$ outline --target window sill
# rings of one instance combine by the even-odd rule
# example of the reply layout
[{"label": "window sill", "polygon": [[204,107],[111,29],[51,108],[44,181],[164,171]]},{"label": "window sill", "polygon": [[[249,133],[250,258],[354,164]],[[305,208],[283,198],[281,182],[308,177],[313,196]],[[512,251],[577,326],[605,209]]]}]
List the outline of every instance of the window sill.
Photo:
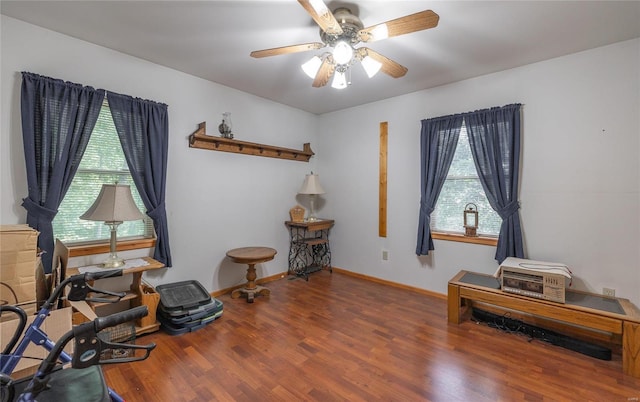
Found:
[{"label": "window sill", "polygon": [[[82,245],[68,246],[69,252],[69,257],[73,257],[109,253],[110,251],[109,241],[105,243],[84,244]],[[128,250],[148,248],[154,247],[156,243],[156,238],[145,238],[143,239],[139,239],[118,241],[116,248],[118,252]]]},{"label": "window sill", "polygon": [[498,241],[497,237],[482,237],[484,236],[471,237],[465,236],[461,234],[445,233],[441,232],[432,232],[432,238],[435,240],[440,240],[460,242],[493,246],[497,246]]}]

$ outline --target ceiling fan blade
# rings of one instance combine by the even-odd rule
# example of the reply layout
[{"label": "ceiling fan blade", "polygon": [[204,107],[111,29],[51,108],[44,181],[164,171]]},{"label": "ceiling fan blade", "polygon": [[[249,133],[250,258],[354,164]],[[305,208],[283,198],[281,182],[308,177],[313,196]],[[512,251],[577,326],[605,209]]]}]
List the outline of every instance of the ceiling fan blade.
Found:
[{"label": "ceiling fan blade", "polygon": [[325,44],[318,42],[310,43],[287,46],[275,48],[267,49],[260,50],[251,52],[250,57],[259,58],[287,54],[306,51],[311,50],[319,49],[325,46]]},{"label": "ceiling fan blade", "polygon": [[371,42],[387,38],[406,34],[435,27],[438,25],[439,17],[436,13],[430,10],[426,10],[417,13],[402,17],[369,27],[363,29],[358,32],[358,38],[363,42]]},{"label": "ceiling fan blade", "polygon": [[335,71],[336,66],[332,56],[328,55],[324,60],[318,71],[314,80],[312,86],[318,88],[326,85],[329,81]]},{"label": "ceiling fan blade", "polygon": [[332,13],[322,0],[297,0],[311,16],[318,25],[325,33],[335,35],[340,35],[344,32]]},{"label": "ceiling fan blade", "polygon": [[403,76],[407,73],[408,69],[396,62],[368,48],[360,48],[366,50],[368,56],[381,63],[382,65],[380,70],[394,78],[399,78]]}]

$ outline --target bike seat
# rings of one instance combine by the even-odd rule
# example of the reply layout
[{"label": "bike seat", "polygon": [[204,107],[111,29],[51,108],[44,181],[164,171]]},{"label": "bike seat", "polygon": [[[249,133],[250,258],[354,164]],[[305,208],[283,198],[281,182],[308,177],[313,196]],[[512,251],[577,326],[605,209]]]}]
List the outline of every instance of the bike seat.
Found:
[{"label": "bike seat", "polygon": [[[37,402],[109,402],[111,401],[103,374],[99,365],[95,365],[87,368],[79,369],[69,368],[52,372],[49,376],[46,389],[36,396]],[[29,384],[31,378],[25,378],[16,382],[15,387],[15,396],[14,400],[18,400],[20,395]]]}]

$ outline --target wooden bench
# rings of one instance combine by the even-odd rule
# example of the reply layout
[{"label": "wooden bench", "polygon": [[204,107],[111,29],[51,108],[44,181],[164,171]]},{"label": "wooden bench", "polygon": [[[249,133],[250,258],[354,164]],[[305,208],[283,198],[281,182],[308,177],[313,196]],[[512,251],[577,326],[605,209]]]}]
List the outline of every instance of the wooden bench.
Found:
[{"label": "wooden bench", "polygon": [[612,334],[607,339],[622,346],[623,373],[640,379],[640,310],[627,299],[606,297],[601,295],[566,289],[566,303],[558,303],[505,292],[499,289],[499,282],[494,276],[462,270],[448,282],[448,322],[459,325],[465,311],[475,302],[523,313],[571,325],[567,327],[570,333],[576,326],[588,331]]}]

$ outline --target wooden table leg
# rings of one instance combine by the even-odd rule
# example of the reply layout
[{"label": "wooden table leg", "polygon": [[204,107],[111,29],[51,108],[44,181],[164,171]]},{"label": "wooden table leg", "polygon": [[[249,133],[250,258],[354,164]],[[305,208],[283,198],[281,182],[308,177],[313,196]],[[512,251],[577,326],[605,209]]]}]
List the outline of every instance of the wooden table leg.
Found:
[{"label": "wooden table leg", "polygon": [[142,272],[135,272],[132,274],[133,278],[132,283],[129,289],[139,297],[141,297],[142,293]]},{"label": "wooden table leg", "polygon": [[247,275],[246,274],[247,284],[243,288],[235,289],[231,294],[231,298],[237,298],[241,296],[239,295],[245,294],[249,303],[253,303],[255,294],[266,296],[270,295],[270,290],[267,288],[256,284],[255,280],[257,276],[256,273],[255,264],[248,264]]},{"label": "wooden table leg", "polygon": [[623,324],[623,348],[622,352],[623,368],[623,372],[636,378],[640,378],[640,324],[626,321]]},{"label": "wooden table leg", "polygon": [[460,295],[460,289],[458,285],[448,283],[448,293],[447,297],[448,303],[447,302],[448,314],[448,323],[459,324],[460,322],[460,308],[461,304]]},{"label": "wooden table leg", "polygon": [[256,285],[255,281],[257,277],[255,266],[255,264],[248,264],[247,274],[246,277],[247,281],[248,281],[246,286],[244,287],[248,290],[254,290],[256,289]]}]

